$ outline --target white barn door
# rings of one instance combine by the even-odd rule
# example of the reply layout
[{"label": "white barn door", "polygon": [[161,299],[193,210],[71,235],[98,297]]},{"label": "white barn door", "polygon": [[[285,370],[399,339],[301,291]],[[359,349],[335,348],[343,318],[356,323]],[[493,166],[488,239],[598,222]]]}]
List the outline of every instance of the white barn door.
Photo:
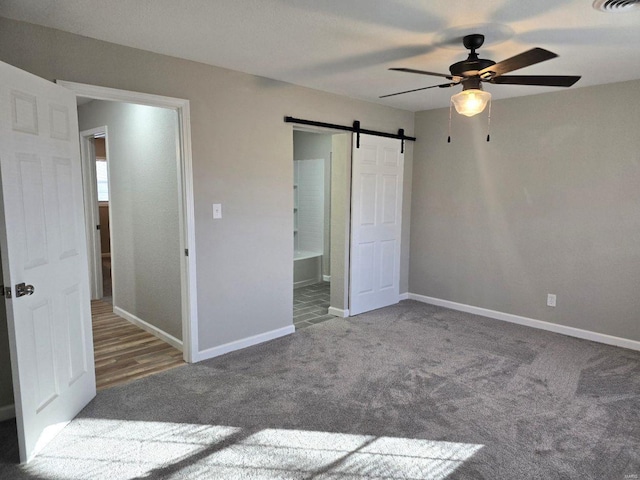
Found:
[{"label": "white barn door", "polygon": [[360,134],[360,148],[356,146],[358,136],[354,135],[352,177],[351,248],[350,283],[350,299],[349,314],[355,315],[399,302],[400,253],[401,239],[403,171],[404,156],[401,152],[401,140]]},{"label": "white barn door", "polygon": [[95,382],[81,172],[75,95],[67,89],[0,62],[0,166],[2,190],[0,214],[0,247],[13,379],[20,457],[22,462],[28,461],[95,396]]}]

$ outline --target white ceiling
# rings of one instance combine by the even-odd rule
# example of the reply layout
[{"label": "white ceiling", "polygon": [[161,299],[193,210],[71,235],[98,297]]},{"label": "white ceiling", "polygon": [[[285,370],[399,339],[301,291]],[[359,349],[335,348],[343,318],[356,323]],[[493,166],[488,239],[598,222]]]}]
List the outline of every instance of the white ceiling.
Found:
[{"label": "white ceiling", "polygon": [[[379,100],[380,95],[442,83],[440,78],[388,71],[388,67],[405,67],[447,73],[449,64],[465,59],[467,52],[461,44],[461,36],[471,33],[483,33],[486,37],[485,45],[479,51],[481,57],[499,61],[534,47],[542,47],[559,54],[559,58],[520,70],[516,74],[583,75],[573,88],[640,78],[640,9],[625,13],[602,13],[591,8],[593,0],[307,0],[3,0],[0,4],[0,15],[115,43],[201,62],[413,111],[448,106],[453,89],[435,89]],[[559,90],[554,88],[501,85],[489,85],[485,87],[497,99]]]}]

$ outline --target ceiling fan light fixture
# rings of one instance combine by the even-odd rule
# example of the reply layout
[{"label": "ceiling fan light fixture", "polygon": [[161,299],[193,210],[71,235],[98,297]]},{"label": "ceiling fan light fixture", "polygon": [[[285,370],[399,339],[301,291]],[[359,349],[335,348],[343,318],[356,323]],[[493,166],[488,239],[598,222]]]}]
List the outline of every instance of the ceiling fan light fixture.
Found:
[{"label": "ceiling fan light fixture", "polygon": [[469,117],[479,114],[484,110],[491,99],[491,94],[480,89],[467,89],[452,96],[451,100],[457,112],[462,115]]}]

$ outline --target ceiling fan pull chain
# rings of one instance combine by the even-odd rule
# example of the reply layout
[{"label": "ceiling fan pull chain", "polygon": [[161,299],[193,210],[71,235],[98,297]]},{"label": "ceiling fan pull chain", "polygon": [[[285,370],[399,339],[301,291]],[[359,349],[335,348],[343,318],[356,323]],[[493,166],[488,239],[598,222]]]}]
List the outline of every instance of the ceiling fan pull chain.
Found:
[{"label": "ceiling fan pull chain", "polygon": [[452,112],[453,103],[451,100],[450,102],[449,123],[448,126],[448,136],[447,143],[451,143],[451,130]]},{"label": "ceiling fan pull chain", "polygon": [[491,117],[491,99],[489,100],[488,117],[488,121],[487,134],[486,141],[488,142],[490,141],[490,137]]}]

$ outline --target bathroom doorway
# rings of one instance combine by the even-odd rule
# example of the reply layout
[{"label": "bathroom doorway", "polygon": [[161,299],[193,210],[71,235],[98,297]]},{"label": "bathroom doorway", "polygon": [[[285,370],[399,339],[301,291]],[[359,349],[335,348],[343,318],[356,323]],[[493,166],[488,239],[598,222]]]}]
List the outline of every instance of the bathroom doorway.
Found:
[{"label": "bathroom doorway", "polygon": [[340,316],[348,316],[345,307],[345,266],[349,262],[345,256],[348,222],[344,221],[348,214],[348,171],[350,167],[350,134],[335,134],[327,131],[293,130],[293,227],[294,256],[293,261],[293,321],[297,330]]}]

